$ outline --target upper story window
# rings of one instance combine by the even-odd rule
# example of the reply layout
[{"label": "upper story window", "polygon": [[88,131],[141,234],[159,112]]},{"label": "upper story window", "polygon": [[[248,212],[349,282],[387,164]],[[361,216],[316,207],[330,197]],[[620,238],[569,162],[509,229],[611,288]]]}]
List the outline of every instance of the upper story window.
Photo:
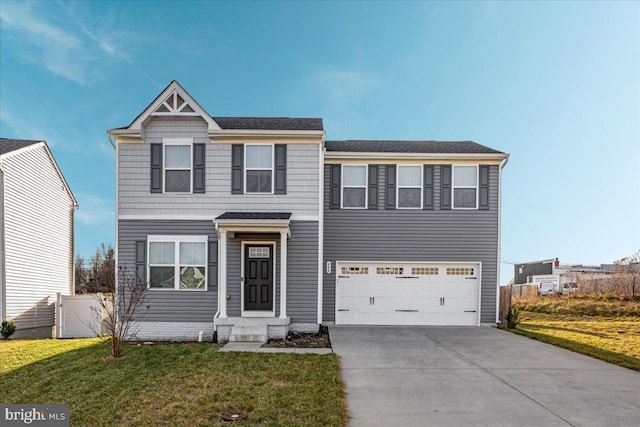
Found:
[{"label": "upper story window", "polygon": [[397,170],[397,184],[398,188],[397,195],[397,208],[417,209],[422,207],[422,175],[423,165],[411,166],[398,165]]},{"label": "upper story window", "polygon": [[457,209],[477,209],[478,207],[477,201],[478,201],[477,193],[478,189],[478,166],[453,166],[453,193],[454,203],[453,207]]},{"label": "upper story window", "polygon": [[205,193],[205,169],[206,143],[195,143],[193,138],[162,138],[161,143],[150,143],[150,193]]},{"label": "upper story window", "polygon": [[192,160],[192,145],[190,140],[165,140],[164,145],[164,172],[165,176],[164,183],[164,192],[191,192]]},{"label": "upper story window", "polygon": [[148,241],[149,279],[149,289],[198,290],[206,290],[206,258],[207,236],[149,236]]},{"label": "upper story window", "polygon": [[247,144],[245,148],[245,193],[273,193],[273,165],[274,161],[273,156],[273,145],[253,145]]},{"label": "upper story window", "polygon": [[367,165],[342,165],[342,208],[363,209],[367,206]]}]

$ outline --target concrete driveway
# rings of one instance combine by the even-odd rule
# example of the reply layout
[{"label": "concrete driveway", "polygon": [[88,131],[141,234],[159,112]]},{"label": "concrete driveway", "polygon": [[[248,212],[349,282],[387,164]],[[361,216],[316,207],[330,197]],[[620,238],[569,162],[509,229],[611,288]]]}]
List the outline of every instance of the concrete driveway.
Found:
[{"label": "concrete driveway", "polygon": [[481,327],[358,327],[335,326],[329,329],[334,351],[340,356],[352,426],[624,426],[640,426],[640,373],[494,328]]}]

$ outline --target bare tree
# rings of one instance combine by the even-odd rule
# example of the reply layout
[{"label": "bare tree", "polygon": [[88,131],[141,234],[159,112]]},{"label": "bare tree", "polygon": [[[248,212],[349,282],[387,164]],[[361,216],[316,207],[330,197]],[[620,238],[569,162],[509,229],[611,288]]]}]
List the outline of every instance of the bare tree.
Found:
[{"label": "bare tree", "polygon": [[636,295],[636,291],[640,288],[640,250],[631,255],[615,262],[616,266],[616,272],[614,278],[615,287],[623,292],[625,296],[630,295],[634,299]]},{"label": "bare tree", "polygon": [[89,258],[89,267],[86,266],[86,259],[80,255],[77,255],[75,260],[76,288],[76,293],[113,293],[115,290],[115,278],[116,274],[115,267],[115,252],[112,246],[102,243],[96,250],[94,254]]},{"label": "bare tree", "polygon": [[88,281],[88,275],[84,267],[85,263],[85,258],[79,254],[77,254],[74,261],[75,287],[75,293],[80,294],[85,292],[85,287]]},{"label": "bare tree", "polygon": [[123,356],[124,345],[126,341],[135,336],[138,320],[143,314],[137,311],[145,301],[146,297],[146,284],[137,277],[134,270],[124,267],[119,267],[117,281],[115,281],[115,296],[111,297],[102,295],[95,296],[99,302],[99,308],[101,312],[99,318],[107,333],[111,340],[111,351],[112,357],[117,358]]}]

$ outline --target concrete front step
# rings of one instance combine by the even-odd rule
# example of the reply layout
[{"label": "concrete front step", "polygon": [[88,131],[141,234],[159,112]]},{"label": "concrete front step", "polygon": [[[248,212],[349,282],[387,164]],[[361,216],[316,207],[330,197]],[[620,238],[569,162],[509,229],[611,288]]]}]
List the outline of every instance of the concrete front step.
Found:
[{"label": "concrete front step", "polygon": [[234,325],[231,330],[231,333],[229,337],[229,342],[259,342],[263,343],[267,341],[267,325],[254,325],[248,326],[238,325]]},{"label": "concrete front step", "polygon": [[245,342],[266,343],[267,341],[267,335],[244,335],[232,334],[229,338],[229,342]]}]

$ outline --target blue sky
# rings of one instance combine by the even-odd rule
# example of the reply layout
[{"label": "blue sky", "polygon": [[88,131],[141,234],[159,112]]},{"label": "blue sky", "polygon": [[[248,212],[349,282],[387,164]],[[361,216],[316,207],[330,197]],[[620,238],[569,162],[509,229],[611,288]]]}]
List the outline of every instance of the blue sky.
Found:
[{"label": "blue sky", "polygon": [[503,185],[502,283],[508,282],[513,272],[510,263],[557,257],[563,262],[596,264],[615,261],[640,249],[640,2],[516,2],[392,2],[112,2],[17,2],[3,0],[0,4],[0,134],[4,137],[47,140],[80,205],[76,223],[76,249],[87,256],[102,242],[114,243],[114,153],[105,130],[129,124],[171,80],[177,79],[210,114],[222,116],[308,116],[323,117],[328,139],[414,139],[473,140],[511,154]]}]

